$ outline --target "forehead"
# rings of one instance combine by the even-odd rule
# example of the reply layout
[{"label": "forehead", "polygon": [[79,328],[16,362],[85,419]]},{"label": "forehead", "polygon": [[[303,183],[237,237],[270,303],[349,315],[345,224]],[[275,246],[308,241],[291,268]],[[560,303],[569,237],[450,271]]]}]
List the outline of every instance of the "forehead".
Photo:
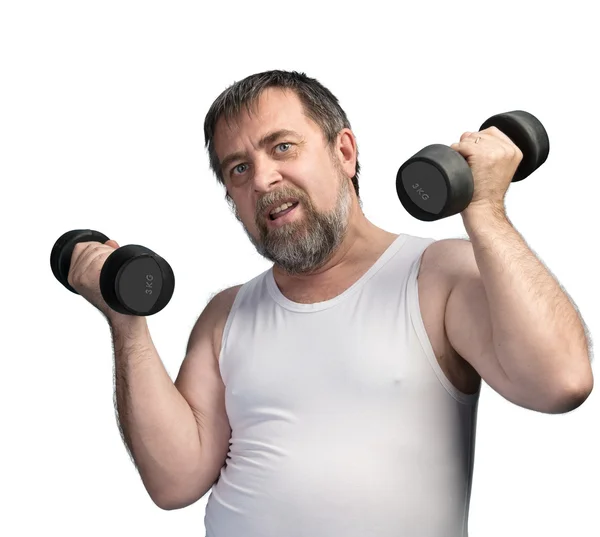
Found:
[{"label": "forehead", "polygon": [[260,96],[249,112],[244,106],[240,113],[228,122],[222,117],[217,121],[214,139],[215,149],[219,157],[223,158],[225,154],[236,148],[238,144],[249,137],[255,142],[268,131],[283,129],[289,129],[307,135],[320,132],[317,125],[305,115],[301,101],[293,91],[285,90],[278,88],[267,88]]}]

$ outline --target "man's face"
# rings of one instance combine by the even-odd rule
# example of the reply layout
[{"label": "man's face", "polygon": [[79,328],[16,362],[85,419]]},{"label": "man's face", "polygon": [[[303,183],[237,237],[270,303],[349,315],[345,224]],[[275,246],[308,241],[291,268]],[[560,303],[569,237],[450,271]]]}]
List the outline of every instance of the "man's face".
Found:
[{"label": "man's face", "polygon": [[[237,118],[228,125],[223,119],[218,121],[215,136],[215,148],[221,164],[224,182],[234,207],[234,212],[257,251],[290,274],[301,274],[316,270],[330,258],[345,236],[353,200],[350,181],[354,170],[354,162],[341,162],[328,146],[319,126],[304,115],[301,102],[295,94],[277,89],[267,89],[261,96],[255,110],[250,114],[244,109]],[[259,142],[265,136],[280,130],[294,131],[270,139],[263,145]],[[288,200],[294,205],[278,215],[269,214]],[[226,158],[235,153],[241,153],[232,160]]]}]

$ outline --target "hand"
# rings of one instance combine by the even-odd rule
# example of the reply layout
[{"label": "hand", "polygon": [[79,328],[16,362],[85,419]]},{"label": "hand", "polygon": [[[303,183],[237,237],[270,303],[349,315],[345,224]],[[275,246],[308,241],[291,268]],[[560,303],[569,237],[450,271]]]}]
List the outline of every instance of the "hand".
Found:
[{"label": "hand", "polygon": [[117,314],[107,305],[102,296],[100,289],[100,273],[105,261],[119,246],[114,240],[110,240],[103,244],[98,242],[80,242],[75,245],[72,253],[70,267],[67,281],[80,295],[97,308],[108,318]]},{"label": "hand", "polygon": [[472,200],[468,208],[483,205],[492,205],[503,206],[506,193],[514,175],[523,157],[521,150],[503,133],[497,127],[491,127],[476,133],[466,132],[461,136],[459,143],[454,143],[450,147],[465,157],[472,171],[474,183],[474,191]]}]

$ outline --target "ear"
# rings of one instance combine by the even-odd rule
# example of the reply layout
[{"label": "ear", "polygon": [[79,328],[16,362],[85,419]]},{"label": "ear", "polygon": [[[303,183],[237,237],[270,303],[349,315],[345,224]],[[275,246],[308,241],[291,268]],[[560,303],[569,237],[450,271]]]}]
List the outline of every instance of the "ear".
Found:
[{"label": "ear", "polygon": [[357,151],[357,147],[356,140],[351,130],[346,127],[339,132],[337,140],[337,145],[334,149],[335,155],[338,159],[342,168],[350,178],[354,177],[356,173]]}]

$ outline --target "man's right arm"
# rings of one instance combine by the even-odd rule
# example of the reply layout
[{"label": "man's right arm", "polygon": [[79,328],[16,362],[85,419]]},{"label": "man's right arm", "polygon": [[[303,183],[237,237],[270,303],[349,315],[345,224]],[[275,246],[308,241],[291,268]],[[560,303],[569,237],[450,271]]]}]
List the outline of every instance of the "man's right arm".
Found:
[{"label": "man's right arm", "polygon": [[165,368],[152,341],[145,318],[115,315],[109,321],[113,337],[115,357],[115,404],[122,437],[135,463],[147,491],[154,502],[163,509],[177,509],[190,505],[205,495],[215,482],[226,460],[231,432],[224,405],[224,387],[219,371],[215,332],[218,327],[223,325],[235,295],[227,290],[216,295],[208,304],[197,321],[190,336],[185,357],[176,381],[172,381]]}]

